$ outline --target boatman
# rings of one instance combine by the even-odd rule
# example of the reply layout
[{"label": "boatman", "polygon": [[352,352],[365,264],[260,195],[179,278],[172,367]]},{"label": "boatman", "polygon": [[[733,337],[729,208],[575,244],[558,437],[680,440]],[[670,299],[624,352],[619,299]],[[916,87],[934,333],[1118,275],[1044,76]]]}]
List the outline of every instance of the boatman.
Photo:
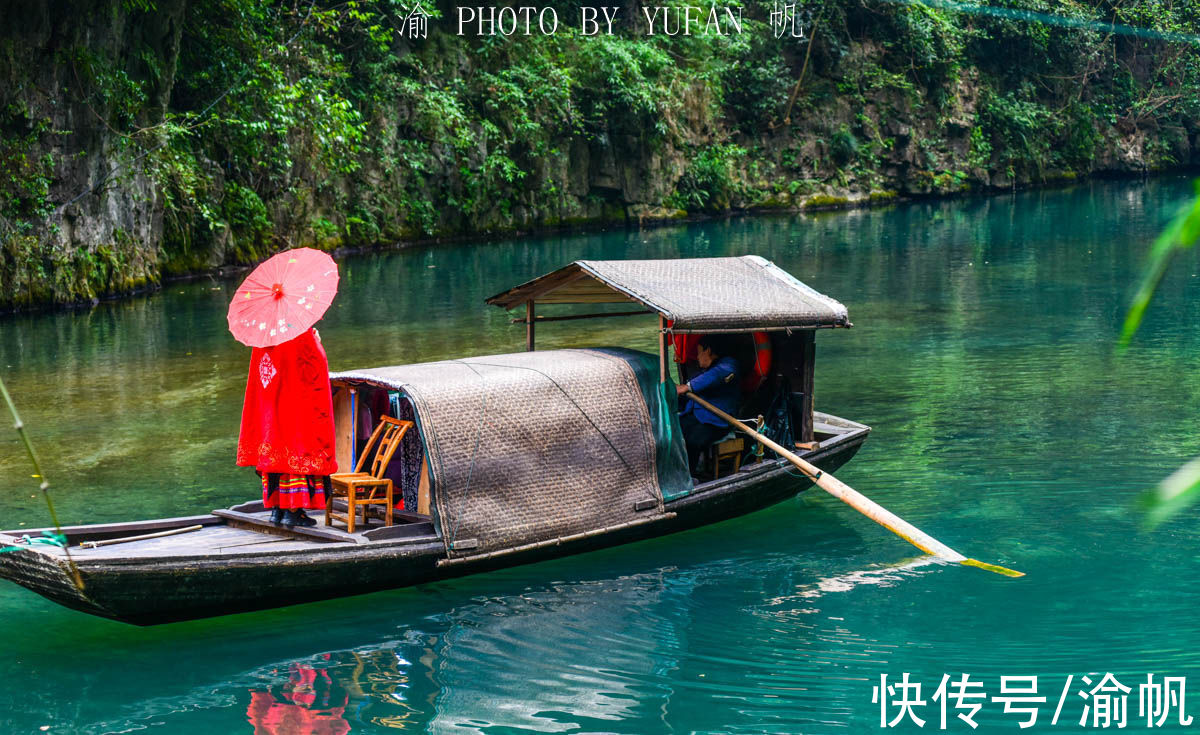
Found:
[{"label": "boatman", "polygon": [[[727,413],[732,414],[736,412],[740,398],[739,369],[737,360],[727,354],[724,344],[712,335],[704,335],[697,343],[697,360],[702,372],[687,382],[677,386],[677,394],[681,397],[690,390]],[[689,466],[694,474],[701,453],[728,433],[729,424],[711,411],[689,399],[680,411],[679,420],[686,446]]]}]

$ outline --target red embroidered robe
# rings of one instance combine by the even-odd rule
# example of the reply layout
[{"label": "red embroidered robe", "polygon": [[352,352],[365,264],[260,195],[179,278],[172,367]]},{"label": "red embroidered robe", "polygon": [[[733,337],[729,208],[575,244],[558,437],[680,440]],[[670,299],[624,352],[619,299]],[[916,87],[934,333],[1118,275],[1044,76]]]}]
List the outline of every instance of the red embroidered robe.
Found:
[{"label": "red embroidered robe", "polygon": [[237,466],[252,466],[262,473],[321,476],[337,472],[335,453],[333,410],[327,356],[313,329],[297,337],[277,346],[253,349],[243,410],[236,460]]}]

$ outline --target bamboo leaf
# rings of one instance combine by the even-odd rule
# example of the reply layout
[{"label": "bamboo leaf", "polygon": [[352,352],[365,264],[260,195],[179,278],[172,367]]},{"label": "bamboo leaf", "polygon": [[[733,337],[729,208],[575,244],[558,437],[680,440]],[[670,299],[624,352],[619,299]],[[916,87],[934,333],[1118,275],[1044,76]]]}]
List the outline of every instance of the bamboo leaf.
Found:
[{"label": "bamboo leaf", "polygon": [[1146,512],[1146,524],[1152,528],[1200,500],[1200,457],[1189,462],[1160,482],[1158,486],[1142,495],[1140,503]]},{"label": "bamboo leaf", "polygon": [[1178,252],[1192,247],[1200,238],[1200,180],[1196,182],[1197,196],[1189,205],[1185,206],[1156,240],[1151,249],[1142,279],[1125,320],[1119,343],[1119,349],[1125,349],[1140,326],[1146,310],[1161,279],[1172,257]]},{"label": "bamboo leaf", "polygon": [[[1146,310],[1172,258],[1176,253],[1193,247],[1200,239],[1200,179],[1195,184],[1197,196],[1190,204],[1183,207],[1153,244],[1142,279],[1125,320],[1118,348],[1124,351],[1141,324]],[[1152,528],[1200,500],[1200,457],[1186,464],[1174,473],[1160,482],[1157,487],[1142,494],[1138,502],[1144,511],[1146,525]]]}]

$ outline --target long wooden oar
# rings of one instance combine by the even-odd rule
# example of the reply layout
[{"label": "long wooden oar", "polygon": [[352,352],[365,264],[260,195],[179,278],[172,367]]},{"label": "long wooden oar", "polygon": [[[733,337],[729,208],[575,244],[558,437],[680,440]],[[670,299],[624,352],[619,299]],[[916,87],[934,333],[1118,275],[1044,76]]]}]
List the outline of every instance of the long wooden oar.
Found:
[{"label": "long wooden oar", "polygon": [[889,511],[831,475],[822,471],[790,451],[692,392],[688,391],[685,395],[719,416],[788,460],[815,483],[819,487],[925,552],[948,561],[976,567],[1011,577],[1025,576],[1022,572],[968,558],[945,545]]}]

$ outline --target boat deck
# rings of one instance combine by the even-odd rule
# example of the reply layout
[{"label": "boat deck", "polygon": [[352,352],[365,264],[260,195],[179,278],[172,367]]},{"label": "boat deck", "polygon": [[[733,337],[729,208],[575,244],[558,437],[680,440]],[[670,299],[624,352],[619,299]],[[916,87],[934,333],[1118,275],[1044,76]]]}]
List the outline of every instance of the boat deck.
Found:
[{"label": "boat deck", "polygon": [[[396,519],[397,525],[383,527],[381,520],[372,519],[369,525],[360,527],[352,534],[337,526],[324,526],[324,511],[309,511],[310,516],[317,520],[317,526],[288,528],[269,523],[270,511],[261,508],[261,503],[248,503],[228,510],[216,510],[208,515],[163,519],[153,522],[121,523],[63,528],[70,542],[70,554],[76,561],[91,561],[174,557],[239,555],[313,550],[331,545],[366,544],[437,538],[427,517],[408,514]],[[0,545],[22,546],[21,536],[27,532],[0,532]],[[31,547],[43,553],[62,558],[63,549],[50,545],[38,544]],[[37,537],[46,528],[28,531],[28,536]],[[149,538],[135,538],[139,536],[162,533],[170,534]],[[136,539],[117,543],[102,543],[124,538]],[[182,531],[193,526],[202,526],[194,530]],[[103,545],[93,546],[92,541],[100,541]]]},{"label": "boat deck", "polygon": [[310,538],[272,535],[260,531],[223,525],[209,526],[193,531],[173,535],[90,548],[86,546],[72,546],[69,551],[74,559],[81,560],[112,558],[182,556],[224,554],[240,554],[269,546],[272,552],[293,551],[324,545]]}]

